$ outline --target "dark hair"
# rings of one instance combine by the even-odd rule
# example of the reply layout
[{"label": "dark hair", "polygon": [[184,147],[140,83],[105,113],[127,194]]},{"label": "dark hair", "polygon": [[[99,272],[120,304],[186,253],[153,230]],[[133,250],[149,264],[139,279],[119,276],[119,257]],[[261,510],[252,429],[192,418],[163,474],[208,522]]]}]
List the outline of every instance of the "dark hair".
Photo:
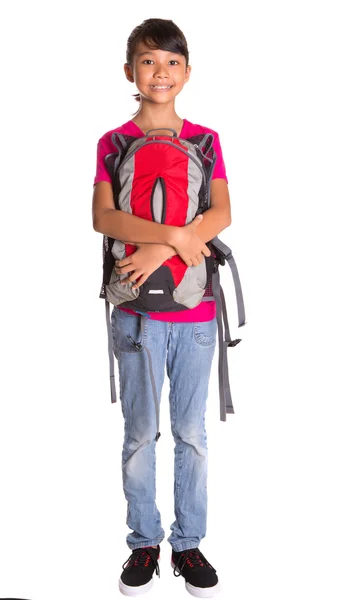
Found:
[{"label": "dark hair", "polygon": [[[183,33],[175,23],[171,20],[152,18],[145,20],[141,24],[134,28],[127,41],[126,62],[131,66],[138,42],[144,42],[149,49],[158,49],[180,54],[184,56],[186,60],[186,67],[188,66],[189,60],[189,53],[186,39]],[[134,94],[135,100],[140,101],[140,94]]]}]

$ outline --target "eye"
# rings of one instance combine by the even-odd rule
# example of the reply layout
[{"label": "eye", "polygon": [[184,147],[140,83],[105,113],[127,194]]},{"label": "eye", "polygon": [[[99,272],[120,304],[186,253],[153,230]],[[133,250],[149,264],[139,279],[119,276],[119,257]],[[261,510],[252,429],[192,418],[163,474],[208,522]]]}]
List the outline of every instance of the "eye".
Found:
[{"label": "eye", "polygon": [[[154,64],[154,61],[151,59],[146,59],[142,61],[142,64]],[[178,60],[173,59],[168,62],[173,66],[180,64]]]}]

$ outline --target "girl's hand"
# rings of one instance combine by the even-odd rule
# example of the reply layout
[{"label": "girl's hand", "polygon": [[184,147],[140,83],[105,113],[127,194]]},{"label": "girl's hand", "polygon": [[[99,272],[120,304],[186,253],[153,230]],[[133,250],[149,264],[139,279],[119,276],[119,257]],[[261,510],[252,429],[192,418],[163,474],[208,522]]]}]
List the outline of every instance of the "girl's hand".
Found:
[{"label": "girl's hand", "polygon": [[133,286],[132,289],[136,289],[140,287],[153,272],[157,269],[169,258],[175,254],[172,248],[164,244],[134,244],[137,246],[137,250],[132,254],[125,258],[115,262],[115,273],[120,274],[130,273],[129,277],[128,277],[121,281],[122,285],[133,282],[139,278]]},{"label": "girl's hand", "polygon": [[182,227],[177,227],[172,242],[172,244],[181,258],[187,266],[198,266],[204,260],[203,255],[210,256],[211,252],[204,242],[196,235],[196,228],[202,221],[202,215],[197,215],[191,223]]}]

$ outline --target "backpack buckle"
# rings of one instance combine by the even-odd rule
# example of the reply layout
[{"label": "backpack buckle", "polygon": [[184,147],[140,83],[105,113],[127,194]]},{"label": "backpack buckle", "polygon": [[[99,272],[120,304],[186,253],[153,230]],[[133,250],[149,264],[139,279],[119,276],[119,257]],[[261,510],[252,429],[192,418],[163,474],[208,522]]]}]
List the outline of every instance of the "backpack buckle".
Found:
[{"label": "backpack buckle", "polygon": [[130,341],[133,346],[138,350],[142,350],[142,346],[140,342],[136,342],[129,333],[127,336],[127,337]]},{"label": "backpack buckle", "polygon": [[228,343],[228,347],[233,347],[237,345],[237,344],[243,340],[239,339],[234,339],[236,340],[232,340]]}]

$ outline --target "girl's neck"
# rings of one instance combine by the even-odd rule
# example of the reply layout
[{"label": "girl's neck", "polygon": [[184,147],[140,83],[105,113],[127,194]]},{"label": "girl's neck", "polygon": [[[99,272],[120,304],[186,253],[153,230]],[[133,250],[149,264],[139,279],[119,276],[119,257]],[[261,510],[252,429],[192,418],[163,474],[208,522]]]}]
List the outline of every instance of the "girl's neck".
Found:
[{"label": "girl's neck", "polygon": [[142,101],[139,111],[132,120],[144,133],[150,129],[156,128],[169,127],[175,129],[179,135],[184,121],[176,113],[173,104],[168,107],[167,105],[144,105]]}]

